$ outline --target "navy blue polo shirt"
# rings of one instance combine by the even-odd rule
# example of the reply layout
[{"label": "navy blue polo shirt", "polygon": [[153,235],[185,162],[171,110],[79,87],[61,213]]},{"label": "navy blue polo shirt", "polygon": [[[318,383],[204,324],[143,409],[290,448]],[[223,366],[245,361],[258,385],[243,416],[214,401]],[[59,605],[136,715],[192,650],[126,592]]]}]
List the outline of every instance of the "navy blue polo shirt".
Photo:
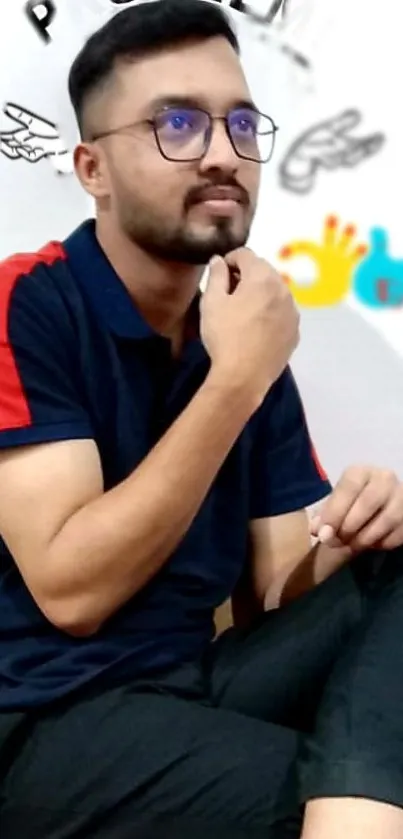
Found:
[{"label": "navy blue polo shirt", "polygon": [[[184,539],[160,571],[146,587],[134,596],[92,638],[73,638],[53,627],[36,605],[4,543],[0,543],[0,710],[40,706],[98,679],[103,685],[156,674],[184,662],[198,659],[214,635],[214,609],[230,596],[247,559],[248,520],[285,513],[309,506],[330,491],[330,485],[317,460],[307,428],[301,401],[291,372],[287,368],[238,438]],[[35,254],[13,256],[0,265],[0,448],[78,438],[91,438],[98,444],[106,492],[132,473],[187,405],[206,377],[210,362],[196,329],[187,341],[180,360],[172,360],[169,340],[154,332],[137,311],[127,291],[97,242],[93,220],[82,224],[65,242],[52,242]]]}]

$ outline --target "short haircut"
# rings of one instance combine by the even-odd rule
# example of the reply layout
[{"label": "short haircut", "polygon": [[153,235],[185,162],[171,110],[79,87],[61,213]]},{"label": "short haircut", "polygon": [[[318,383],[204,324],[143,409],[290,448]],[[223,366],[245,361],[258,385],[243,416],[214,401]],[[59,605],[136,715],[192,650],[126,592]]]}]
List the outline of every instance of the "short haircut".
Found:
[{"label": "short haircut", "polygon": [[112,78],[115,67],[121,62],[127,62],[191,40],[200,41],[219,36],[226,39],[238,56],[240,52],[239,42],[227,14],[220,5],[204,0],[153,0],[153,2],[144,2],[117,13],[88,39],[74,61],[69,73],[68,84],[70,99],[74,109],[81,136],[88,139],[89,131],[84,113],[93,94],[99,93]]}]

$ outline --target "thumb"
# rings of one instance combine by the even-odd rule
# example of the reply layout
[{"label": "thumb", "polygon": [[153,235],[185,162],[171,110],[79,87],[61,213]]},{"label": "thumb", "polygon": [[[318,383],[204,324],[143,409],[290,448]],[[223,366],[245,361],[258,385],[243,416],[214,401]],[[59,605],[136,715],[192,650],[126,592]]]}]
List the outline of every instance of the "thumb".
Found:
[{"label": "thumb", "polygon": [[209,264],[209,273],[206,288],[206,294],[211,295],[215,294],[226,295],[230,292],[230,274],[228,266],[224,259],[219,256],[214,256]]}]

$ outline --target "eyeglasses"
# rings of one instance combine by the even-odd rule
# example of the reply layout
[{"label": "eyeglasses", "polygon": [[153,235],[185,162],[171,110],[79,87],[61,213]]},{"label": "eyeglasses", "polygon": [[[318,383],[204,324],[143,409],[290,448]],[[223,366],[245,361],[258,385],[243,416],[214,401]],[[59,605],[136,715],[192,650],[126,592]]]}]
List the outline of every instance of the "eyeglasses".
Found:
[{"label": "eyeglasses", "polygon": [[241,107],[230,110],[225,116],[214,116],[201,108],[181,106],[168,106],[159,111],[153,118],[93,135],[92,142],[111,135],[132,130],[145,124],[152,128],[158,148],[162,156],[169,161],[192,162],[203,159],[209,149],[212,137],[214,122],[218,120],[224,122],[227,135],[236,154],[241,158],[259,163],[266,163],[271,159],[274,149],[275,137],[278,127],[270,117],[261,113],[253,108]]}]

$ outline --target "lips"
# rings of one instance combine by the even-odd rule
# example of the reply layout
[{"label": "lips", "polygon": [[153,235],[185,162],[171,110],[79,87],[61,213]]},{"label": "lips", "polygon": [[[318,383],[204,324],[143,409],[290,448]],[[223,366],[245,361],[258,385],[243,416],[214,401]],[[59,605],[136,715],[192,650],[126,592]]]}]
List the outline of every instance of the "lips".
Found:
[{"label": "lips", "polygon": [[213,200],[230,200],[235,201],[241,204],[245,204],[245,198],[241,190],[233,187],[208,187],[201,191],[197,197],[197,203]]}]

